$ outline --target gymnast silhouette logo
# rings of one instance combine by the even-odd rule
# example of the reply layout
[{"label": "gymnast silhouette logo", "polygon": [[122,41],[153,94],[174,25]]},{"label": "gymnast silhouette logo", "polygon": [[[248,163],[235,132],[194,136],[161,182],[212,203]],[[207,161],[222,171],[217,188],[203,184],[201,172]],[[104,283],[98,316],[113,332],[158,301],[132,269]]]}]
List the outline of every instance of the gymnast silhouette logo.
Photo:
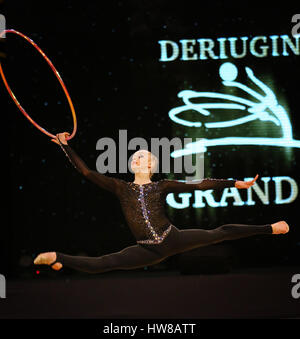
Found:
[{"label": "gymnast silhouette logo", "polygon": [[[199,92],[191,90],[183,90],[178,93],[178,97],[183,99],[184,105],[174,108],[169,111],[169,115],[170,119],[179,124],[190,127],[201,127],[221,129],[245,124],[251,121],[258,120],[264,122],[269,121],[279,127],[283,136],[279,138],[265,137],[229,137],[210,139],[205,138],[186,144],[184,149],[174,151],[170,155],[175,158],[181,156],[196,153],[206,152],[208,147],[224,145],[261,145],[300,148],[300,141],[293,138],[292,127],[289,117],[284,107],[279,104],[275,94],[267,85],[257,78],[249,67],[244,67],[248,77],[263,93],[263,94],[237,81],[238,71],[237,67],[229,61],[220,66],[219,70],[219,74],[222,80],[222,84],[225,86],[238,88],[255,99],[253,101],[241,96],[212,92]],[[193,122],[177,117],[181,112],[193,110],[205,116],[209,116],[214,109],[233,110],[240,110],[247,111],[248,115],[237,119],[217,122],[207,122],[203,123],[200,121]],[[210,101],[216,99],[217,102],[195,103],[190,100],[200,99],[204,98]]]}]

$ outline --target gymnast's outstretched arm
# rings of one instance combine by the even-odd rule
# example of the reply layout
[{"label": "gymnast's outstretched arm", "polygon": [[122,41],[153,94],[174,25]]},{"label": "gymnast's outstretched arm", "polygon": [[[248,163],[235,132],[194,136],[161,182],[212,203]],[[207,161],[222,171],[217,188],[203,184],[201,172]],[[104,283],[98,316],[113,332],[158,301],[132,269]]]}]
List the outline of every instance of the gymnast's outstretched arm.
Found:
[{"label": "gymnast's outstretched arm", "polygon": [[162,183],[164,192],[166,193],[177,192],[177,193],[182,192],[191,192],[195,190],[221,189],[228,187],[235,187],[239,189],[247,189],[254,184],[257,179],[259,175],[257,174],[253,180],[247,181],[242,181],[234,179],[230,180],[226,179],[221,179],[205,178],[201,180],[185,181],[185,182],[174,180],[164,179]]},{"label": "gymnast's outstretched arm", "polygon": [[228,187],[235,187],[236,180],[218,179],[206,178],[201,180],[185,181],[185,182],[174,180],[164,179],[162,184],[164,192],[166,193],[177,192],[175,193],[184,192],[192,192],[195,190],[219,189],[222,189]]},{"label": "gymnast's outstretched arm", "polygon": [[56,139],[51,140],[55,142],[60,145],[60,146],[70,161],[73,165],[81,174],[94,183],[100,187],[109,191],[115,194],[120,183],[121,179],[113,178],[97,172],[98,171],[91,170],[85,163],[68,144],[66,140],[66,136],[69,133],[61,133],[56,136]]},{"label": "gymnast's outstretched arm", "polygon": [[230,180],[226,179],[221,179],[205,178],[201,180],[185,181],[181,181],[165,179],[162,181],[163,189],[165,193],[178,192],[176,193],[183,192],[191,192],[195,190],[219,189],[223,189],[227,187],[235,187],[239,189],[246,189],[253,185],[258,177],[258,173],[253,180],[247,181],[241,181],[234,179]]}]

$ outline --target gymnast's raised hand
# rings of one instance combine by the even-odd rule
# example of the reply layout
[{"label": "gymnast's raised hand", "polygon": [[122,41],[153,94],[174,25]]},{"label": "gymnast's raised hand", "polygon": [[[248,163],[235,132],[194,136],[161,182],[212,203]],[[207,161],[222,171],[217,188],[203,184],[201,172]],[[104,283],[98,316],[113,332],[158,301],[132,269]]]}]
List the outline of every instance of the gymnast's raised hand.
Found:
[{"label": "gymnast's raised hand", "polygon": [[63,132],[63,133],[56,134],[56,138],[54,139],[52,139],[50,140],[58,144],[59,144],[59,141],[56,139],[59,139],[60,140],[62,144],[67,145],[67,141],[66,138],[71,135],[67,132]]}]

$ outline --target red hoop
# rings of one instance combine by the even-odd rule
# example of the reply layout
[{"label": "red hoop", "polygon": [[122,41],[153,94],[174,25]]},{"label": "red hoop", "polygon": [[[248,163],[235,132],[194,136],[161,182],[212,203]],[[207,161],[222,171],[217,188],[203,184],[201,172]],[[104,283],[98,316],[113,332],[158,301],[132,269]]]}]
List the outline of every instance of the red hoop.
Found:
[{"label": "red hoop", "polygon": [[[0,37],[1,38],[3,34],[8,33],[13,33],[18,35],[22,37],[33,45],[43,57],[47,62],[53,71],[55,75],[59,81],[67,98],[72,113],[73,121],[73,130],[71,135],[65,139],[69,140],[74,137],[77,129],[77,121],[75,112],[74,107],[69,94],[65,85],[61,77],[54,66],[50,60],[40,48],[37,44],[36,44],[29,38],[23,34],[13,29],[8,29],[1,32]],[[12,91],[9,86],[4,75],[1,63],[0,61],[0,73],[4,83],[10,95],[20,110],[27,119],[36,127],[41,131],[52,138],[56,138],[56,135],[49,132],[36,123],[28,114],[25,110],[21,105]]]}]

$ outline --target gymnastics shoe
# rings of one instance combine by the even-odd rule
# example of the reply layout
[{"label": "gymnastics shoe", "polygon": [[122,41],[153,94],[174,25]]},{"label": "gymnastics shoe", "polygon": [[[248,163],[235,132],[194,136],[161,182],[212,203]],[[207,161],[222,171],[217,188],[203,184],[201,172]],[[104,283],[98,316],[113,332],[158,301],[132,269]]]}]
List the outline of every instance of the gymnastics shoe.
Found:
[{"label": "gymnastics shoe", "polygon": [[51,265],[51,266],[54,270],[58,270],[61,269],[62,265],[61,263],[57,262],[56,261],[56,253],[54,252],[45,252],[47,253],[42,253],[37,256],[34,261],[34,264],[37,265],[43,265],[43,264],[47,265]]},{"label": "gymnastics shoe", "polygon": [[277,222],[273,224],[271,224],[271,225],[273,229],[273,234],[284,234],[289,232],[289,228],[288,224],[284,221],[281,221]]}]

